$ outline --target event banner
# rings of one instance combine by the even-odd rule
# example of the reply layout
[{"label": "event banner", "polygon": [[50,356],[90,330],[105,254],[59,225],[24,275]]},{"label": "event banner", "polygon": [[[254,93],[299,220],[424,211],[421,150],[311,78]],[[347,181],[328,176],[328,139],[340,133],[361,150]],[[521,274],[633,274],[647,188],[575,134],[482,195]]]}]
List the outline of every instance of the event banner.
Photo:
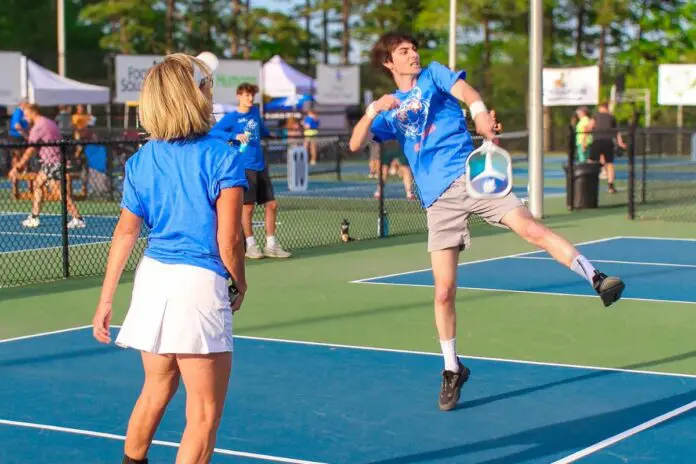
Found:
[{"label": "event banner", "polygon": [[[262,67],[260,61],[234,60],[228,60],[224,59],[219,61],[219,66],[215,73],[215,81],[213,91],[214,102],[224,104],[237,104],[236,89],[242,83],[249,83],[261,87],[261,71]],[[260,91],[256,97],[255,102],[260,102],[262,97]]]},{"label": "event banner", "polygon": [[[257,85],[261,82],[261,61],[232,60],[220,60],[217,70],[214,74],[215,80],[213,91],[215,103],[236,104],[236,88],[243,82],[248,82]],[[115,62],[116,74],[116,97],[114,101],[120,103],[134,102],[138,101],[143,79],[150,68],[155,64],[163,60],[165,56],[155,55],[118,55]],[[260,93],[257,97],[257,101],[261,100]]]},{"label": "event banner", "polygon": [[542,77],[543,83],[543,106],[563,106],[596,105],[599,103],[599,66],[590,66],[588,67],[562,68],[544,68]]},{"label": "event banner", "polygon": [[358,66],[338,66],[319,64],[317,66],[316,101],[321,104],[356,105],[360,103],[360,72]]},{"label": "event banner", "polygon": [[26,93],[23,88],[23,84],[26,80],[26,70],[25,59],[19,52],[0,52],[0,105],[7,106],[12,106],[17,105]]},{"label": "event banner", "polygon": [[681,106],[692,106],[696,105],[696,64],[663,64],[658,67],[658,105]]},{"label": "event banner", "polygon": [[155,64],[163,60],[165,56],[157,55],[117,55],[115,59],[116,93],[114,101],[120,103],[135,102],[139,100],[139,95],[143,80],[148,70]]}]

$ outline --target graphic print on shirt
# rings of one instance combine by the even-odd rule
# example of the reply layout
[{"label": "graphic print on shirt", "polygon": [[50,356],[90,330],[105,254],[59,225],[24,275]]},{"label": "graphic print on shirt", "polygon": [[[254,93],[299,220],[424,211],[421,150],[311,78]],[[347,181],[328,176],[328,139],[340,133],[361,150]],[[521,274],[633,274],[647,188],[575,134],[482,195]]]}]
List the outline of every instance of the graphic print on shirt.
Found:
[{"label": "graphic print on shirt", "polygon": [[[246,122],[244,130],[245,133],[249,134],[249,142],[259,140],[260,136],[259,135],[258,125],[254,118],[250,118]],[[240,122],[244,123],[243,118]]]},{"label": "graphic print on shirt", "polygon": [[394,111],[394,119],[397,129],[403,134],[405,138],[415,139],[420,138],[423,134],[428,116],[430,103],[423,98],[421,89],[417,86],[412,89],[407,98]]}]

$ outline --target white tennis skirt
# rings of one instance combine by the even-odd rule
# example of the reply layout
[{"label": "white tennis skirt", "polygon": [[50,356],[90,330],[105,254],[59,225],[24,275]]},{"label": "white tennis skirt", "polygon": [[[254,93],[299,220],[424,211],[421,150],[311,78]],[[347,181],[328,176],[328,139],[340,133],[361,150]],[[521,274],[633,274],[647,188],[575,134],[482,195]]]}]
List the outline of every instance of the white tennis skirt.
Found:
[{"label": "white tennis skirt", "polygon": [[145,256],[139,264],[136,274],[130,307],[115,342],[119,346],[159,354],[205,354],[221,352],[233,351],[232,315],[226,281],[223,277],[209,270],[193,266],[177,264],[165,264]]}]

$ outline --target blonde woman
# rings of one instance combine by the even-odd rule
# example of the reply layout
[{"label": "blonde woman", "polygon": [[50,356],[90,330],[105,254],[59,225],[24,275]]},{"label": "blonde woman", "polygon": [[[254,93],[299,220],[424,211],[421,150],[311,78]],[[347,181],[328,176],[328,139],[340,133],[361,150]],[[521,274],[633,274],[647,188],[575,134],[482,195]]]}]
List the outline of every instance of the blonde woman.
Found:
[{"label": "blonde woman", "polygon": [[[202,463],[210,461],[227,391],[232,361],[232,313],[240,308],[246,289],[241,221],[243,195],[247,185],[243,166],[226,143],[208,134],[212,122],[211,75],[203,61],[182,54],[173,54],[152,68],[147,74],[142,87],[139,115],[151,139],[126,164],[121,216],[115,229],[100,300],[93,321],[93,335],[100,343],[109,343],[113,296],[126,262],[139,236],[142,222],[150,229],[148,245],[137,270],[129,309],[115,343],[141,351],[145,376],[144,385],[130,417],[125,444],[124,463],[148,463],[147,455],[154,433],[182,378],[186,391],[186,424],[176,463]],[[239,294],[231,304],[227,283],[228,276],[235,282]]]}]

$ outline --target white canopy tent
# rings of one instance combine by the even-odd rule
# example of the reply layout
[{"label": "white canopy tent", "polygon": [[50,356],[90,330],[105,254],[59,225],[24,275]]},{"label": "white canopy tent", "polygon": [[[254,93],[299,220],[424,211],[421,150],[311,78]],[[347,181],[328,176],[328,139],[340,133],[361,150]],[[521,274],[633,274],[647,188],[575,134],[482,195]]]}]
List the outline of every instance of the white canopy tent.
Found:
[{"label": "white canopy tent", "polygon": [[80,82],[61,76],[39,65],[31,60],[27,59],[28,82],[25,84],[23,94],[30,102],[45,106],[84,104],[110,104],[110,89],[106,87],[93,85]]},{"label": "white canopy tent", "polygon": [[311,94],[316,85],[314,79],[297,70],[285,62],[280,56],[276,55],[263,65],[263,92],[270,97],[288,97],[305,94]]}]

